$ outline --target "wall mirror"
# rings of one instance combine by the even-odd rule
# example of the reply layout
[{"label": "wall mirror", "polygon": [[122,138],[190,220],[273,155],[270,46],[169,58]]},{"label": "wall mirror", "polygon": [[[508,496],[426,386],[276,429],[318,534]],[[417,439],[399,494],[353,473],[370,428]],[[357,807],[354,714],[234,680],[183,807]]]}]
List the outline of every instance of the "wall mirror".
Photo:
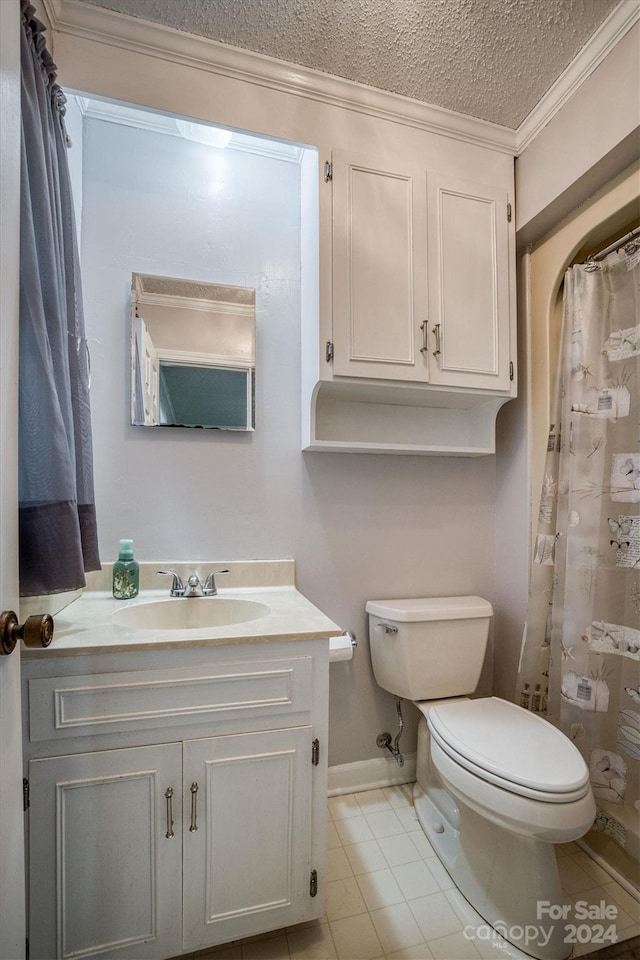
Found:
[{"label": "wall mirror", "polygon": [[250,431],[255,429],[255,289],[190,280],[133,273],[131,305],[131,423],[142,426],[175,426]]}]

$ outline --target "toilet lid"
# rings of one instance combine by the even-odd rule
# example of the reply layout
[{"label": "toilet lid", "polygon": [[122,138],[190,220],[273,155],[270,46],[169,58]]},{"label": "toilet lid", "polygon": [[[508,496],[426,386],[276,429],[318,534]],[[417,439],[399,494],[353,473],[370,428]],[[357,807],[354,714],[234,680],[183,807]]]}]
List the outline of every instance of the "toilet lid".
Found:
[{"label": "toilet lid", "polygon": [[432,705],[428,713],[428,725],[441,746],[450,756],[480,775],[519,792],[518,785],[528,795],[547,794],[551,797],[584,792],[588,784],[588,770],[580,753],[564,734],[541,717],[499,698],[485,698]]}]

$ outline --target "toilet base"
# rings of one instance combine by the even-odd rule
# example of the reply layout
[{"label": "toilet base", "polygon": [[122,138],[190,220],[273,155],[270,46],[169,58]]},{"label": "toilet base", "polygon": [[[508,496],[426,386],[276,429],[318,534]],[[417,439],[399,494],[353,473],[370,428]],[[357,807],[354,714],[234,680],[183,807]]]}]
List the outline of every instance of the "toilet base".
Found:
[{"label": "toilet base", "polygon": [[538,960],[565,960],[571,953],[563,922],[551,920],[541,905],[554,906],[563,904],[559,876],[553,844],[514,834],[492,823],[452,796],[432,767],[427,788],[417,782],[414,787],[414,806],[421,826],[439,858],[459,890],[472,906],[502,938]]}]

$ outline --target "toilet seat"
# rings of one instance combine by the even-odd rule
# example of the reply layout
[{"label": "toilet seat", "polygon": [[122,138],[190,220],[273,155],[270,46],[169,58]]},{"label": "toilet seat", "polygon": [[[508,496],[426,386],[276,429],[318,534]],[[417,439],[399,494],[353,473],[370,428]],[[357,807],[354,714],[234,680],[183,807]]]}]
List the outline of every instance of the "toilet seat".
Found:
[{"label": "toilet seat", "polygon": [[421,704],[433,739],[444,753],[454,762],[481,779],[516,795],[547,803],[569,803],[582,799],[589,791],[588,769],[580,753],[562,733],[542,718],[500,698],[484,698],[477,700],[450,701],[440,704],[432,701]]}]

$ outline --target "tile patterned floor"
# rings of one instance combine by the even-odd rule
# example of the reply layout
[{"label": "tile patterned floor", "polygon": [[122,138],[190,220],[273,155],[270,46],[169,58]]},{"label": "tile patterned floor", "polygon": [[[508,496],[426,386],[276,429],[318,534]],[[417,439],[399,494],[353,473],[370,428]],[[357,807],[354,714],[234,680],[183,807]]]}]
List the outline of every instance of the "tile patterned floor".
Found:
[{"label": "tile patterned floor", "polygon": [[[193,954],[194,960],[485,960],[501,958],[517,960],[526,956],[490,932],[482,920],[456,890],[421,829],[413,810],[410,785],[329,798],[326,916],[320,920]],[[619,940],[637,936],[640,930],[640,912],[638,903],[574,843],[558,848],[559,867],[564,891],[569,901],[612,904],[617,912],[616,931]],[[598,949],[604,944],[591,942],[575,945],[575,958]]]}]

